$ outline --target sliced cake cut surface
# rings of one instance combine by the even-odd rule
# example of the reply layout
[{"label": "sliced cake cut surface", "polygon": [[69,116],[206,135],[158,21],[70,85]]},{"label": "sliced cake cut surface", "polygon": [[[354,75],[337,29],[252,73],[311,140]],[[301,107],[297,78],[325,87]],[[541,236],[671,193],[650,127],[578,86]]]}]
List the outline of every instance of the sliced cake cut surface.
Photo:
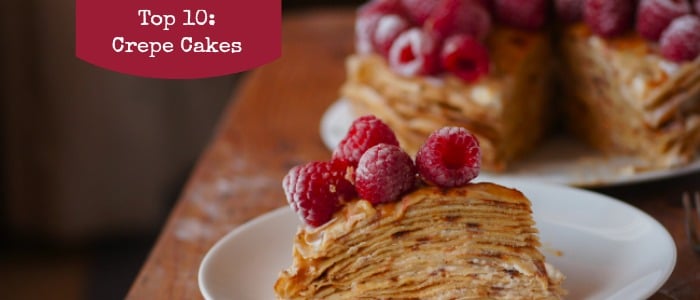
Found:
[{"label": "sliced cake cut surface", "polygon": [[306,226],[300,228],[295,238],[293,248],[293,265],[281,273],[274,287],[278,299],[544,299],[560,299],[565,293],[561,286],[565,276],[545,262],[545,258],[538,249],[540,242],[531,211],[530,201],[519,191],[490,183],[477,183],[449,189],[424,186],[406,195],[397,202],[374,205],[364,200],[356,200],[345,205],[328,223],[315,228]]},{"label": "sliced cake cut surface", "polygon": [[645,158],[651,168],[665,168],[683,165],[692,161],[700,147],[700,57],[686,63],[675,63],[661,57],[653,45],[634,33],[607,39],[594,35],[585,24],[575,24],[562,31],[560,44],[565,65],[565,83],[567,96],[562,103],[565,108],[567,123],[573,132],[595,147],[607,153],[633,154]]}]

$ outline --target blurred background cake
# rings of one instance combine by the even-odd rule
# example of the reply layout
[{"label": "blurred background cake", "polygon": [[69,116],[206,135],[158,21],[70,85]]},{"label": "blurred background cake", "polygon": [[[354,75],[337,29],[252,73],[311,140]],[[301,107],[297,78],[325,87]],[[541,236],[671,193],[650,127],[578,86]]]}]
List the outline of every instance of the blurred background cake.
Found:
[{"label": "blurred background cake", "polygon": [[700,20],[696,13],[697,2],[660,0],[631,1],[563,0],[506,1],[450,0],[421,1],[399,0],[373,0],[358,8],[356,23],[356,51],[347,60],[347,80],[341,90],[342,96],[350,102],[356,115],[373,113],[386,121],[396,132],[403,146],[411,153],[430,131],[445,125],[462,126],[475,133],[488,154],[483,157],[485,170],[506,171],[508,164],[526,155],[546,137],[553,124],[564,125],[579,138],[605,153],[631,155],[645,160],[650,168],[666,168],[684,165],[692,161],[700,144],[700,48]]}]

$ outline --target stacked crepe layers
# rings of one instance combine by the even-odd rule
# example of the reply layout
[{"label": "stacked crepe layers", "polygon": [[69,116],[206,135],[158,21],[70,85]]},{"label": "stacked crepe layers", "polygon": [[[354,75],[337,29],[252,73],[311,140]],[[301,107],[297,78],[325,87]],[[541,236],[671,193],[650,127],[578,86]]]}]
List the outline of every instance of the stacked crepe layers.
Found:
[{"label": "stacked crepe layers", "polygon": [[529,299],[560,299],[565,293],[561,286],[564,276],[545,262],[545,258],[538,249],[540,244],[531,212],[530,202],[519,191],[488,183],[478,183],[451,189],[442,189],[434,187],[423,187],[407,195],[397,202],[373,206],[367,201],[357,200],[348,204],[328,223],[318,228],[302,227],[296,235],[293,251],[294,263],[290,268],[282,272],[274,287],[279,299],[504,299],[508,298]]},{"label": "stacked crepe layers", "polygon": [[373,114],[383,120],[395,131],[402,146],[409,154],[414,154],[430,133],[444,126],[457,126],[466,128],[477,136],[483,150],[482,167],[487,170],[498,171],[506,169],[508,163],[530,151],[542,138],[549,126],[552,113],[550,100],[552,69],[552,54],[549,37],[544,32],[527,32],[511,28],[497,27],[489,35],[486,41],[491,61],[491,68],[489,74],[479,79],[478,84],[470,84],[450,75],[442,77],[406,77],[395,74],[380,56],[369,54],[356,54],[349,57],[346,64],[347,79],[341,89],[342,96],[349,100],[356,115]]},{"label": "stacked crepe layers", "polygon": [[645,158],[650,169],[674,167],[690,163],[700,148],[700,56],[693,61],[680,64],[674,64],[662,58],[654,47],[640,37],[633,34],[611,39],[603,39],[591,33],[587,26],[580,24],[565,29],[561,35],[560,45],[565,63],[565,86],[569,96],[565,104],[568,123],[575,133],[597,148],[609,153],[623,153],[636,155]]}]

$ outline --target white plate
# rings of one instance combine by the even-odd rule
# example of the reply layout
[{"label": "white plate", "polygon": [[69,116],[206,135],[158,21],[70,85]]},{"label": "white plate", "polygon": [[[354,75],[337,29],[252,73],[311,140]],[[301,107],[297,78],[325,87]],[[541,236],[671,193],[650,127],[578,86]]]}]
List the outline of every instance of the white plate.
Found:
[{"label": "white plate", "polygon": [[[498,182],[519,189],[531,199],[535,218],[543,246],[542,251],[548,261],[562,271],[567,277],[564,286],[570,293],[567,299],[645,299],[661,287],[674,269],[676,258],[676,248],[673,240],[667,231],[655,220],[635,207],[600,194],[568,187],[534,182],[518,181]],[[205,256],[199,269],[199,287],[205,299],[274,299],[273,285],[280,271],[290,266],[292,242],[299,220],[289,208],[283,207],[259,217],[237,228],[221,239]]]},{"label": "white plate", "polygon": [[[552,183],[583,187],[595,187],[647,181],[686,174],[700,170],[700,158],[690,164],[682,167],[668,170],[646,170],[644,161],[628,156],[607,156],[570,137],[563,136],[549,139],[536,151],[531,155],[513,164],[506,173],[494,173],[482,172],[482,177],[492,179],[532,179]],[[346,101],[341,99],[329,107],[321,120],[320,133],[325,145],[330,149],[334,149],[346,133],[354,118],[349,105]]]}]

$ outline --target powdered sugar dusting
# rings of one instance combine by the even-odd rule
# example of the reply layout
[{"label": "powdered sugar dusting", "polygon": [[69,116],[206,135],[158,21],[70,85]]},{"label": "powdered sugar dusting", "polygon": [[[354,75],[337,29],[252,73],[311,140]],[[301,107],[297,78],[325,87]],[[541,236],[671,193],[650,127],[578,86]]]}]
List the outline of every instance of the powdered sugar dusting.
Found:
[{"label": "powdered sugar dusting", "polygon": [[649,2],[653,1],[664,8],[673,11],[681,12],[686,13],[690,11],[690,7],[689,3],[685,0],[680,1],[674,0],[643,0],[640,2],[640,6],[644,4],[645,2]]},{"label": "powdered sugar dusting", "polygon": [[181,241],[194,242],[204,239],[210,239],[216,236],[216,231],[210,226],[194,218],[185,218],[178,220],[175,224],[174,234],[177,240]]},{"label": "powdered sugar dusting", "polygon": [[687,15],[682,17],[677,18],[672,21],[667,30],[669,30],[691,34],[692,33],[700,36],[700,31],[697,31],[698,25],[699,20],[697,16]]},{"label": "powdered sugar dusting", "polygon": [[233,179],[221,179],[216,182],[217,189],[219,193],[230,196],[240,193],[244,191],[248,192],[252,190],[259,190],[271,188],[279,188],[279,179],[274,179],[269,176],[261,174],[256,174],[254,175],[237,177]]},{"label": "powdered sugar dusting", "polygon": [[393,14],[384,16],[379,19],[375,33],[375,39],[378,41],[385,41],[393,38],[397,35],[397,31],[403,28],[408,28],[409,24],[405,19],[397,15]]},{"label": "powdered sugar dusting", "polygon": [[199,187],[192,190],[189,195],[189,200],[205,215],[207,219],[215,221],[224,221],[229,217],[225,211],[221,209],[221,205],[220,201],[228,201],[243,193],[248,193],[279,188],[279,180],[264,174],[257,174],[248,176],[239,176],[230,178],[225,176],[220,177]]},{"label": "powdered sugar dusting", "polygon": [[678,70],[679,66],[678,64],[670,61],[664,60],[659,60],[659,67],[667,74],[671,75],[675,74]]}]

